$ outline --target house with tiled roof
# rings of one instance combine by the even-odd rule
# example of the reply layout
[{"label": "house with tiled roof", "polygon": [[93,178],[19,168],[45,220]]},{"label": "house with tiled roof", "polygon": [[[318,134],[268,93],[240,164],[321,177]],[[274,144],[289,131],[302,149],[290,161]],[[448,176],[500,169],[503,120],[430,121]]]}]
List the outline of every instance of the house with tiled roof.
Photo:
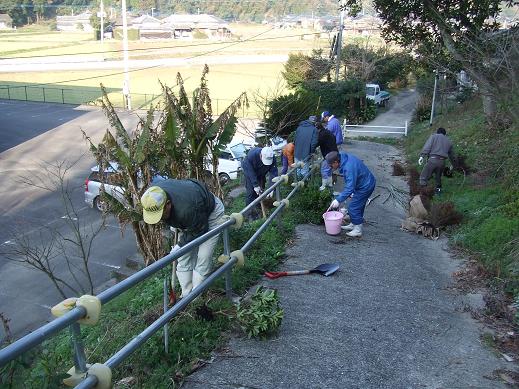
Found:
[{"label": "house with tiled roof", "polygon": [[57,30],[62,31],[81,31],[92,32],[93,28],[90,22],[90,19],[93,12],[87,11],[77,15],[64,15],[56,17],[56,26]]},{"label": "house with tiled roof", "polygon": [[12,27],[12,18],[7,14],[0,14],[0,29],[11,29]]}]

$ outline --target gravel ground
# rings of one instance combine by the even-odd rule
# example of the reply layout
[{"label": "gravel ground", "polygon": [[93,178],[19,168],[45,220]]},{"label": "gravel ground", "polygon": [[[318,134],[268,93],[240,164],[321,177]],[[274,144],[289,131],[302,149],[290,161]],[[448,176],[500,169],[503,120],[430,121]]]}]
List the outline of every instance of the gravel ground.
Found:
[{"label": "gravel ground", "polygon": [[297,227],[295,243],[287,251],[287,259],[280,270],[307,269],[326,262],[340,262],[341,271],[328,278],[317,275],[283,278],[276,280],[263,280],[261,284],[278,289],[285,312],[284,320],[277,336],[264,341],[233,335],[225,348],[214,353],[212,361],[186,379],[183,388],[434,388],[506,388],[505,383],[492,379],[497,369],[512,369],[510,365],[481,343],[482,326],[472,319],[466,308],[472,301],[479,302],[480,296],[462,296],[452,290],[452,274],[461,264],[448,254],[445,240],[432,241],[402,231],[399,225],[405,213],[399,204],[387,199],[390,184],[406,189],[402,178],[390,176],[392,161],[400,158],[399,151],[391,146],[351,140],[346,149],[364,160],[377,177],[377,193],[382,194],[367,208],[364,235],[361,239],[348,238],[344,233],[335,237],[325,235],[324,226],[302,225]]}]

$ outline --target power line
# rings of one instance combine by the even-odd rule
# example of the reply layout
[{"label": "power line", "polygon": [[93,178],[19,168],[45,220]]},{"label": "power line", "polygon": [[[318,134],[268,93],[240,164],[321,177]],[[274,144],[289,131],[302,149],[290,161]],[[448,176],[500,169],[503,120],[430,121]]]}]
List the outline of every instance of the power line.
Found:
[{"label": "power line", "polygon": [[[37,85],[51,85],[60,84],[79,81],[83,81],[92,79],[101,78],[117,75],[120,75],[126,73],[122,71],[99,76],[93,76],[66,80],[46,83]],[[223,47],[203,53],[190,57],[185,58],[188,60],[193,59],[199,57],[204,56],[211,53],[222,50],[235,45],[246,42],[250,40],[266,33],[273,30],[272,28],[261,32],[251,37],[251,38],[240,41],[235,42],[227,46]],[[160,64],[146,67],[129,70],[128,72],[135,72],[164,66]],[[15,86],[12,88],[22,87],[24,86]],[[1,89],[8,89],[6,88],[0,88]]]},{"label": "power line", "polygon": [[[68,54],[59,54],[37,55],[28,56],[6,57],[0,57],[0,60],[21,59],[56,57],[83,55],[101,54],[118,53],[123,52],[122,48],[117,50],[97,51],[83,52]],[[181,49],[191,47],[196,47],[218,45],[225,44],[228,42],[214,42],[212,43],[207,43],[191,44],[179,46],[163,46],[159,47],[137,48],[128,50],[129,52],[133,52],[168,49]],[[244,42],[249,42],[273,40],[297,37],[303,37],[307,35],[319,35],[323,32],[318,32],[314,33],[307,33],[265,38],[255,39],[251,39],[259,35],[256,35],[251,38],[234,42],[232,45]],[[274,27],[266,32],[274,31]]]}]

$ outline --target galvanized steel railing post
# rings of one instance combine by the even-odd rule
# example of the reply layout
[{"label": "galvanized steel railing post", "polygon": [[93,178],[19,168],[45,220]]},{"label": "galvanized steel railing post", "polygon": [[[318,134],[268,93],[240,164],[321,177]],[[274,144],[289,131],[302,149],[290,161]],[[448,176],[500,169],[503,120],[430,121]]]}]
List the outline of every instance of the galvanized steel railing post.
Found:
[{"label": "galvanized steel railing post", "polygon": [[[231,300],[232,298],[232,269],[230,268],[226,271],[225,276],[225,286],[226,294],[227,298]],[[230,253],[229,234],[229,229],[227,228],[223,230],[222,237],[223,237],[224,255],[228,256]]]},{"label": "galvanized steel railing post", "polygon": [[[168,309],[168,276],[164,279],[163,290],[163,314],[165,314]],[[166,323],[163,328],[164,344],[164,349],[166,354],[168,353],[169,343],[169,339],[168,341],[169,336],[168,323]]]},{"label": "galvanized steel railing post", "polygon": [[75,322],[70,325],[70,330],[72,337],[72,345],[74,353],[74,364],[76,373],[84,373],[87,371],[86,360],[83,343],[81,337],[81,329],[79,323]]}]

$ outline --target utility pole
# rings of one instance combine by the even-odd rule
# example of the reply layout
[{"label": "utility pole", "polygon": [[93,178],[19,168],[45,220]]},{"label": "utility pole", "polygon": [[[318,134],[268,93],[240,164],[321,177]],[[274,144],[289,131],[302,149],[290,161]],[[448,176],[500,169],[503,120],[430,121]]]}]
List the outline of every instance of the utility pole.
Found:
[{"label": "utility pole", "polygon": [[100,15],[101,23],[100,39],[102,46],[104,42],[104,5],[103,0],[101,0],[100,7],[100,11],[101,17]]},{"label": "utility pole", "polygon": [[343,31],[344,27],[345,5],[345,1],[341,0],[341,4],[340,23],[338,35],[337,40],[336,66],[335,78],[335,82],[337,83],[339,79],[340,66],[340,62],[342,46]]},{"label": "utility pole", "polygon": [[435,75],[435,78],[433,96],[431,108],[430,121],[430,126],[432,126],[434,115],[435,106],[436,96],[437,85],[438,77],[438,70],[436,70],[434,71]]},{"label": "utility pole", "polygon": [[128,45],[128,36],[127,19],[126,4],[126,0],[122,0],[122,10],[123,32],[123,41],[124,63],[124,71],[123,94],[124,97],[126,108],[131,111],[131,105],[130,82],[129,70]]}]

